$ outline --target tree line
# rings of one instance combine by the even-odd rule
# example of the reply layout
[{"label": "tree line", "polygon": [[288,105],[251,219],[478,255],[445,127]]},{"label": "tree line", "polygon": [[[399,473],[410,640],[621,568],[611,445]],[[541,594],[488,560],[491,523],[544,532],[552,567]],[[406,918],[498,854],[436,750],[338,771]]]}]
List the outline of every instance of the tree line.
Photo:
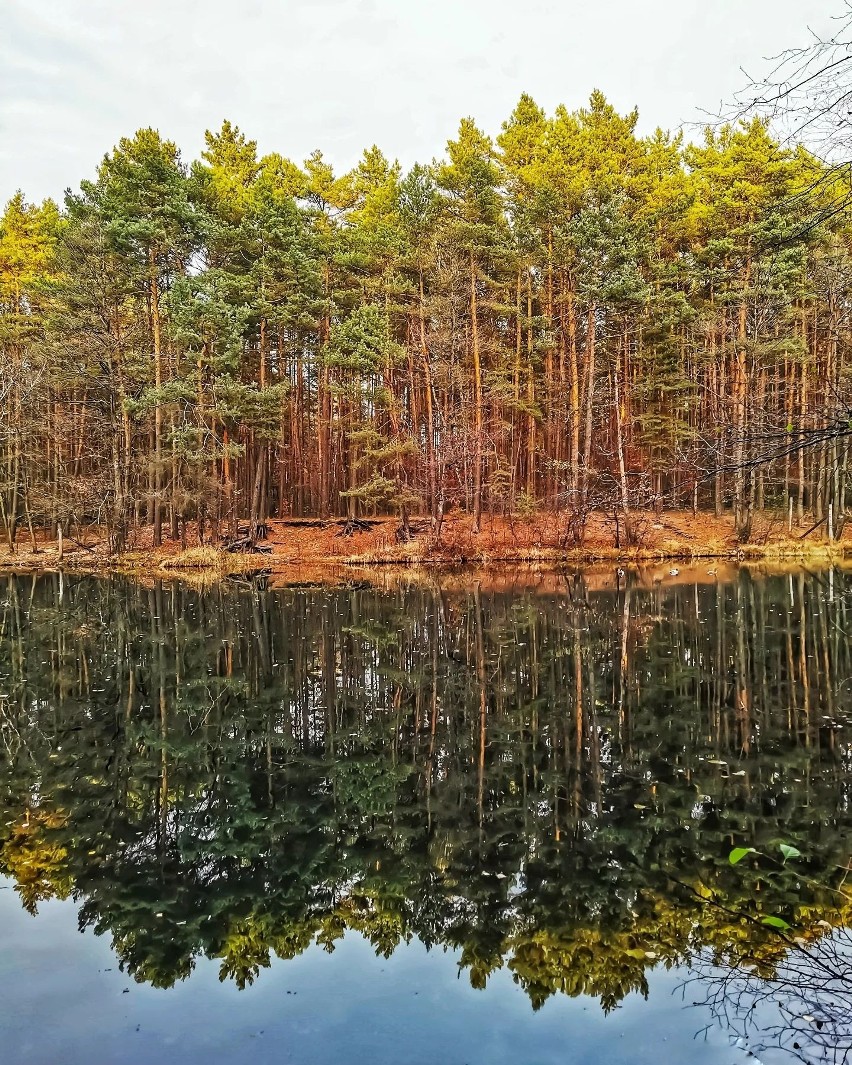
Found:
[{"label": "tree line", "polygon": [[755,511],[777,507],[797,520],[843,520],[848,462],[850,244],[848,175],[799,147],[780,143],[760,117],[708,131],[698,144],[660,130],[640,137],[637,111],[620,115],[597,90],[583,109],[547,114],[525,94],[494,140],[466,117],[442,158],[404,171],[373,145],[350,172],[337,174],[318,150],[300,166],[277,153],[259,156],[256,145],[229,121],[207,138],[201,157],[187,166],[176,145],[149,128],[121,141],[61,207],[13,196],[0,221],[0,517],[9,545],[41,526],[101,524],[117,549],[146,524],[158,545],[165,536],[210,538],[247,521],[255,530],[267,517],[381,514],[429,514],[437,530],[450,507],[468,511],[477,530],[484,514],[527,513],[546,507],[565,515],[567,541],[581,544],[590,513],[604,507],[621,515],[629,538],[633,511],[652,506],[732,511],[740,537],[749,538]]}]

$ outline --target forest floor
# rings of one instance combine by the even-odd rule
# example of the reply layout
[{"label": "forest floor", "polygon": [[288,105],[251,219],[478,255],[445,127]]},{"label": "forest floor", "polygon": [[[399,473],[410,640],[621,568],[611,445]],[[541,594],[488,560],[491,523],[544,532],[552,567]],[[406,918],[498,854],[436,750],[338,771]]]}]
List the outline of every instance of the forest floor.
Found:
[{"label": "forest floor", "polygon": [[635,546],[617,546],[613,515],[594,514],[589,520],[582,547],[564,546],[566,517],[544,512],[527,519],[484,515],[479,534],[473,533],[471,516],[454,512],[445,517],[439,542],[435,544],[428,519],[411,519],[412,539],[398,542],[399,518],[367,518],[353,530],[345,528],[345,520],[270,519],[267,537],[259,544],[260,552],[228,551],[217,545],[197,546],[197,530],[188,528],[186,550],[178,540],[166,540],[158,549],[152,546],[150,528],[139,531],[127,552],[111,554],[104,529],[90,529],[74,538],[66,538],[61,561],[56,541],[37,532],[35,551],[24,529],[14,552],[0,545],[0,569],[27,571],[64,569],[93,572],[123,572],[149,576],[173,574],[233,575],[261,570],[271,571],[278,583],[301,583],[341,578],[359,568],[453,566],[478,567],[507,563],[529,566],[620,564],[663,567],[667,577],[678,575],[672,564],[714,560],[793,564],[852,559],[852,525],[840,541],[828,543],[824,525],[811,531],[812,519],[788,533],[784,517],[767,513],[756,517],[750,543],[738,543],[731,517],[685,511],[633,513]]}]

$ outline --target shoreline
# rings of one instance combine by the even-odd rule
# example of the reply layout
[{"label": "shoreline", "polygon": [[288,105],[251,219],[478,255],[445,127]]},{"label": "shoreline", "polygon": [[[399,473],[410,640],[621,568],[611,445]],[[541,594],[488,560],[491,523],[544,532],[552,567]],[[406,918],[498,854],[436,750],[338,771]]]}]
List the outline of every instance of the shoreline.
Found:
[{"label": "shoreline", "polygon": [[511,566],[547,570],[558,568],[696,566],[706,563],[779,565],[785,568],[832,564],[852,559],[852,538],[837,541],[813,540],[779,528],[771,515],[756,532],[755,542],[738,543],[730,519],[670,511],[653,520],[645,516],[644,542],[634,547],[615,547],[606,516],[597,515],[583,546],[562,547],[557,543],[558,514],[525,521],[498,519],[487,520],[479,533],[473,533],[467,515],[455,515],[445,521],[440,544],[434,545],[424,533],[404,543],[396,542],[397,518],[373,519],[369,528],[350,536],[340,535],[338,521],[269,521],[269,537],[260,544],[261,551],[231,553],[219,545],[189,546],[184,550],[178,541],[166,541],[158,549],[145,542],[144,532],[132,549],[114,555],[108,551],[105,537],[96,533],[88,544],[66,540],[62,559],[55,541],[37,542],[37,550],[22,542],[14,554],[4,545],[0,550],[0,572],[32,573],[55,572],[214,580],[265,573],[282,582],[328,581],[348,572],[352,580],[367,571],[433,571]]}]

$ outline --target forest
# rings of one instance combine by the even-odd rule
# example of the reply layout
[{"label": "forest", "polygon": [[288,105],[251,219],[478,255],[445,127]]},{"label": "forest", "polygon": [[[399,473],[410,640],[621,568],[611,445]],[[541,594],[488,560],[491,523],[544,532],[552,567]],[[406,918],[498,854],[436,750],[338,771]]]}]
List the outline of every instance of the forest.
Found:
[{"label": "forest", "polygon": [[373,145],[348,173],[336,173],[319,150],[300,165],[277,153],[265,154],[233,123],[206,134],[202,157],[187,164],[176,145],[151,128],[121,140],[61,206],[14,195],[0,219],[0,523],[10,550],[26,534],[99,525],[118,551],[145,529],[156,547],[166,538],[213,540],[243,521],[255,532],[267,519],[388,514],[430,516],[438,537],[445,512],[466,512],[476,533],[484,514],[564,514],[567,542],[582,545],[590,515],[603,509],[621,515],[628,538],[634,512],[665,507],[732,515],[738,538],[748,541],[756,513],[771,508],[802,524],[844,516],[848,460],[851,261],[848,174],[774,134],[757,116],[712,128],[694,142],[661,130],[640,136],[637,111],[622,115],[596,90],[584,108],[547,113],[524,94],[494,139],[466,117],[441,158],[405,171]]}]

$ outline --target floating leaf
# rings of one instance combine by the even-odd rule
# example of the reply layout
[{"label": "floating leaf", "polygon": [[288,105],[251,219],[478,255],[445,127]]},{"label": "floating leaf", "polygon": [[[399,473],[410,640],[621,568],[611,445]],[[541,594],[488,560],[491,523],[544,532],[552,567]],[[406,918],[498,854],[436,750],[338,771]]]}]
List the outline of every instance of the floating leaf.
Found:
[{"label": "floating leaf", "polygon": [[761,923],[764,925],[781,930],[786,930],[790,928],[790,924],[778,916],[767,916],[762,918]]},{"label": "floating leaf", "polygon": [[794,859],[803,857],[801,853],[796,847],[783,843],[779,845],[779,847],[785,861],[790,858]]},{"label": "floating leaf", "polygon": [[755,848],[750,847],[744,848],[740,847],[732,850],[729,855],[729,861],[731,865],[735,865],[741,861],[745,856],[751,853],[755,853]]}]

